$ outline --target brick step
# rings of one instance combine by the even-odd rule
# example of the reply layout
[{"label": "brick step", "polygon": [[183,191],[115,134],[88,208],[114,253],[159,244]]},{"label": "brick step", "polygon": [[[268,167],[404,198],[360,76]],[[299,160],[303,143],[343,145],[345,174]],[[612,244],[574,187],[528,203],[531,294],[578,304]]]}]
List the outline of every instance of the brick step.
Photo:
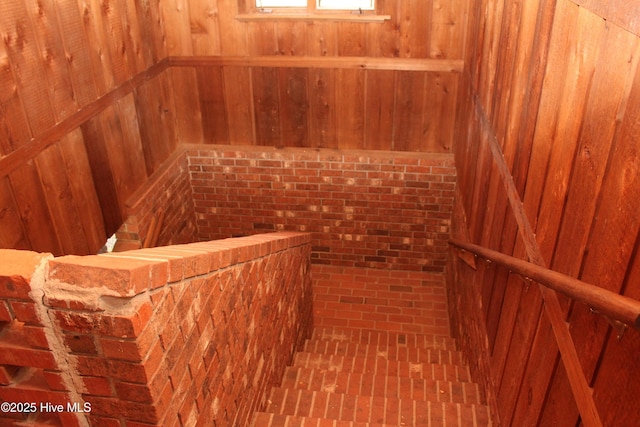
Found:
[{"label": "brick step", "polygon": [[345,372],[320,370],[305,368],[288,367],[285,371],[282,382],[281,387],[285,388],[344,393],[365,396],[380,396],[392,398],[416,400],[429,400],[435,402],[485,404],[484,399],[477,384],[468,382],[454,382],[391,376],[377,376]]},{"label": "brick step", "polygon": [[301,390],[296,390],[278,387],[272,390],[265,412],[283,415],[293,415],[347,421],[386,424],[397,426],[408,425],[417,426],[444,426],[448,425],[467,426],[486,426],[491,425],[487,406],[480,405],[423,401],[374,396],[361,396],[348,394]]},{"label": "brick step", "polygon": [[439,348],[451,350],[457,350],[456,341],[447,334],[424,334],[409,332],[384,331],[367,329],[341,327],[325,328],[318,327],[313,330],[311,339],[318,340],[324,340],[347,341],[364,344],[394,346],[402,346],[428,348]]},{"label": "brick step", "polygon": [[373,345],[331,340],[306,340],[304,347],[304,352],[321,354],[354,357],[360,356],[418,363],[436,363],[458,365],[464,365],[461,353],[453,350],[400,346]]},{"label": "brick step", "polygon": [[411,290],[407,286],[405,291],[394,291],[401,286],[388,285],[380,287],[374,284],[358,285],[354,287],[341,283],[323,293],[314,294],[314,300],[320,303],[326,303],[323,308],[331,309],[336,304],[348,305],[354,307],[360,305],[371,307],[387,307],[387,312],[398,314],[410,314],[414,310],[426,310],[433,313],[437,317],[447,317],[446,293],[443,287],[435,293],[429,288],[416,287]]},{"label": "brick step", "polygon": [[404,361],[388,360],[382,357],[372,358],[360,356],[351,357],[303,352],[299,352],[294,355],[294,360],[292,366],[296,367],[335,371],[367,374],[385,376],[394,376],[456,382],[471,382],[468,366],[449,364],[415,363]]},{"label": "brick step", "polygon": [[264,412],[257,412],[254,417],[251,427],[398,427],[394,425],[374,423],[346,421],[333,420],[322,418],[305,417],[290,415],[282,415]]},{"label": "brick step", "polygon": [[424,301],[429,300],[439,303],[446,303],[446,292],[445,281],[442,275],[424,280],[417,278],[413,280],[404,278],[358,277],[343,277],[324,278],[314,273],[316,295],[342,295],[366,298],[378,298],[388,300]]}]

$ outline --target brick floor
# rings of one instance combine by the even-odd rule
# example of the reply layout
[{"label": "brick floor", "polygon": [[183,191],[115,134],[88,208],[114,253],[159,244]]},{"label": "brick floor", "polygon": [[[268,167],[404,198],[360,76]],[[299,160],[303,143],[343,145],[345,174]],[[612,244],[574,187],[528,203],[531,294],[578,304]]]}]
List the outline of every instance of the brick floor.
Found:
[{"label": "brick floor", "polygon": [[450,336],[444,279],[441,274],[320,266],[315,265],[312,269],[314,300],[314,330],[312,336],[298,352],[284,374],[281,385],[272,390],[265,411],[256,413],[253,423],[254,427],[375,427],[398,426],[490,426],[491,422],[482,391],[470,379],[469,371]]}]

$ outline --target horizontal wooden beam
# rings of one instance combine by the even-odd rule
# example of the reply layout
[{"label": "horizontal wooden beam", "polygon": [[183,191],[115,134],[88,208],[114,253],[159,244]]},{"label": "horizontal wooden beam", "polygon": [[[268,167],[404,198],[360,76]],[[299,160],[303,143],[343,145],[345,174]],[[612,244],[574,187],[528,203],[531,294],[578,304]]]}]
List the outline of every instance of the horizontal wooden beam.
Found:
[{"label": "horizontal wooden beam", "polygon": [[316,56],[291,56],[271,55],[269,56],[176,56],[169,57],[169,65],[180,67],[207,66],[235,66],[258,67],[287,68],[314,68],[337,69],[363,69],[431,72],[462,72],[464,64],[463,60],[451,59],[426,59],[404,58],[368,57],[338,57]]},{"label": "horizontal wooden beam", "polygon": [[90,119],[97,115],[105,109],[133,91],[144,83],[162,73],[168,66],[168,61],[164,59],[124,83],[76,112],[39,135],[35,137],[12,152],[0,158],[0,178],[6,176],[37,155],[51,145],[55,143]]}]

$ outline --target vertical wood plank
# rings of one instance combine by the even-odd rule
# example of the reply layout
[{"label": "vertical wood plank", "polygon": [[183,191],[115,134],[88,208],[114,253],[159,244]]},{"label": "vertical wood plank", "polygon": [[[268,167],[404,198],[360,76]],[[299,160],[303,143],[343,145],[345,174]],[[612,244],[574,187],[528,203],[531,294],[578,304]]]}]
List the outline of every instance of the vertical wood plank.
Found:
[{"label": "vertical wood plank", "polygon": [[[597,129],[604,139],[592,142],[582,138],[584,146],[591,148],[589,163],[591,168],[590,173],[602,173],[602,186],[599,199],[591,217],[591,228],[581,264],[581,279],[617,293],[621,292],[629,269],[629,264],[636,251],[640,225],[640,219],[637,214],[640,209],[640,179],[638,167],[640,156],[636,146],[629,141],[635,141],[640,133],[640,72],[637,59],[640,54],[640,39],[626,32],[609,30],[601,53],[607,56],[607,63],[614,68],[603,70],[603,76],[596,72],[591,92],[595,97],[603,96],[604,86],[608,87],[611,102],[623,102],[611,106],[616,117],[623,119],[619,124],[610,118],[611,122],[598,122],[594,117],[593,130]],[[601,317],[594,319],[588,307],[574,303],[570,318],[571,325],[577,350],[581,357],[581,366],[589,382],[595,373],[610,330],[608,321]],[[626,76],[634,76],[628,81],[621,79],[614,83],[610,74],[614,69]],[[609,58],[613,47],[629,54]],[[592,107],[598,109],[597,117],[602,117],[601,101]],[[556,382],[552,393],[565,388]],[[591,199],[582,204],[592,210]],[[604,142],[611,136],[615,138],[613,144]],[[595,145],[603,143],[602,151]],[[572,182],[572,189],[579,185]],[[627,58],[635,58],[630,64]],[[603,173],[601,165],[607,165]]]},{"label": "vertical wood plank", "polygon": [[74,2],[56,2],[55,6],[57,10],[58,22],[64,47],[65,60],[67,60],[73,88],[73,95],[79,107],[83,107],[97,98],[97,90],[95,81],[92,70],[91,57],[86,53],[91,51],[89,44],[88,39],[84,31],[82,18],[78,5]]},{"label": "vertical wood plank", "polygon": [[229,140],[231,144],[255,144],[255,127],[251,72],[248,67],[223,67],[222,71],[224,83],[224,99],[226,108],[229,133]]},{"label": "vertical wood plank", "polygon": [[41,61],[34,31],[25,4],[21,2],[14,1],[12,2],[0,2],[0,26],[16,82],[18,92],[26,111],[31,135],[37,135],[55,124],[55,119],[49,98],[48,90],[46,84],[31,84],[35,82],[46,82],[43,65]]},{"label": "vertical wood plank", "polygon": [[60,33],[56,11],[53,3],[41,2],[34,0],[27,0],[29,14],[34,25],[34,35],[43,66],[44,83],[49,90],[48,95],[53,111],[56,123],[75,112],[78,108],[73,89]]},{"label": "vertical wood plank", "polygon": [[[367,56],[380,57],[397,57],[401,56],[400,15],[402,9],[401,4],[405,2],[397,0],[377,0],[376,5],[377,13],[383,15],[388,15],[392,18],[381,23],[370,24],[366,28],[366,36],[369,41],[366,52]],[[428,37],[424,34],[422,37]]]},{"label": "vertical wood plank", "polygon": [[101,5],[99,0],[78,0],[84,27],[88,39],[89,53],[91,59],[92,67],[91,73],[96,83],[98,94],[99,96],[104,94],[109,90],[114,88],[115,82],[110,50],[106,47],[108,42],[101,12]]},{"label": "vertical wood plank", "polygon": [[120,9],[121,5],[116,2],[101,2],[101,13],[107,38],[105,46],[110,52],[116,86],[121,84],[128,80],[133,74],[135,69],[135,61],[132,57],[132,52],[127,47],[125,40],[122,18],[122,14]]},{"label": "vertical wood plank", "polygon": [[20,213],[20,217],[30,243],[30,249],[34,251],[45,252],[50,252],[56,255],[62,255],[63,251],[55,233],[54,224],[51,215],[45,202],[46,198],[41,184],[37,169],[33,161],[28,161],[9,175],[9,179],[14,192],[15,201]]},{"label": "vertical wood plank", "polygon": [[468,2],[461,0],[433,0],[432,19],[432,28],[430,34],[429,58],[459,58],[463,57],[464,51],[464,35],[467,22],[468,9]]},{"label": "vertical wood plank", "polygon": [[309,24],[306,22],[301,21],[295,22],[282,21],[275,24],[276,35],[277,51],[279,55],[294,56],[302,56],[307,54],[307,31]]},{"label": "vertical wood plank", "polygon": [[[541,316],[535,336],[522,384],[518,404],[512,418],[513,425],[537,425],[545,399],[545,395],[553,374],[559,362],[559,351],[553,335],[552,328],[547,316]],[[571,407],[576,407],[574,402]]]},{"label": "vertical wood plank", "polygon": [[190,0],[189,13],[190,11],[190,23],[193,51],[193,55],[219,55],[221,52],[221,38],[219,18],[218,0]]},{"label": "vertical wood plank", "polygon": [[338,146],[343,149],[362,148],[364,140],[364,117],[365,107],[364,103],[365,95],[365,70],[340,69],[336,71],[336,100],[339,101],[336,106],[336,130]]},{"label": "vertical wood plank", "polygon": [[235,18],[239,13],[237,0],[217,0],[218,4],[220,31],[220,38],[221,54],[232,56],[238,55],[240,56],[249,54],[249,46],[247,36],[247,28],[245,24],[238,21]]},{"label": "vertical wood plank", "polygon": [[246,24],[246,27],[249,51],[249,55],[273,55],[278,54],[278,50],[276,30],[276,22],[267,21],[265,22],[251,22]]},{"label": "vertical wood plank", "polygon": [[[637,42],[636,38],[627,33],[606,28],[601,39],[597,42],[602,44],[594,53],[599,63],[607,63],[608,67],[598,67],[593,75],[585,108],[567,196],[554,262],[562,272],[574,276],[578,274],[589,233],[608,157],[616,128],[616,119],[624,108],[625,100],[628,95],[628,84],[626,80],[617,78],[618,74],[631,76],[635,74],[636,61],[629,61],[633,56]],[[585,31],[593,31],[597,24],[604,25],[603,21],[589,14],[584,22]]]},{"label": "vertical wood plank", "polygon": [[366,27],[357,22],[337,22],[338,46],[338,56],[364,56],[367,50]]},{"label": "vertical wood plank", "polygon": [[162,20],[161,12],[159,2],[161,0],[152,0],[148,1],[133,2],[137,13],[138,20],[141,36],[142,45],[140,46],[146,63],[146,67],[149,67],[168,55],[165,32],[164,28],[166,24]]},{"label": "vertical wood plank", "polygon": [[[176,126],[177,138],[182,143],[200,143],[204,142],[203,135],[203,120],[205,115],[201,107],[199,81],[196,70],[190,67],[173,67],[168,70],[169,76],[173,90],[173,102],[175,106]],[[216,80],[212,84],[222,85],[221,76],[215,76]],[[219,95],[222,100],[222,90]]]},{"label": "vertical wood plank", "polygon": [[[595,66],[595,57],[594,52],[603,27],[591,25],[583,21],[578,25],[578,13],[572,5],[569,9],[559,4],[551,42],[551,49],[549,57],[548,73],[570,76],[567,80],[548,78],[544,86],[532,150],[531,168],[527,181],[531,183],[526,189],[524,201],[529,210],[537,212],[536,233],[543,257],[551,259],[555,245],[562,212],[557,206],[564,203],[568,187],[572,164],[579,136],[581,121],[575,119],[577,115],[581,116],[586,104],[588,89]],[[582,52],[591,52],[589,56],[581,55]],[[570,38],[569,34],[577,34],[576,38]]]},{"label": "vertical wood plank", "polygon": [[27,116],[20,98],[18,91],[17,83],[14,77],[4,43],[0,43],[0,155],[8,154],[20,146],[28,142],[31,136]]},{"label": "vertical wood plank", "polygon": [[[640,421],[640,414],[633,408],[638,407],[629,396],[640,396],[640,369],[625,369],[637,359],[637,350],[640,346],[640,334],[634,333],[629,335],[628,330],[620,340],[615,333],[610,333],[607,338],[594,383],[594,398],[600,405],[603,422],[607,425],[637,425]],[[640,287],[634,284],[640,283],[640,253],[635,252],[628,268],[629,272],[625,280],[624,294],[629,297],[640,301]],[[636,240],[636,246],[640,243]]]},{"label": "vertical wood plank", "polygon": [[199,108],[195,109],[194,112],[199,111],[202,116],[202,126],[203,138],[205,143],[229,143],[229,132],[227,126],[227,121],[224,103],[222,80],[222,71],[220,67],[196,67],[197,84],[199,96]]},{"label": "vertical wood plank", "polygon": [[80,224],[83,231],[83,237],[86,242],[87,254],[95,254],[104,244],[107,238],[104,226],[104,222],[85,147],[81,131],[78,129],[68,135],[60,141],[60,151],[68,178],[68,184],[72,199],[72,206],[77,210],[79,222],[75,225]]},{"label": "vertical wood plank", "polygon": [[104,137],[105,153],[107,155],[100,160],[108,163],[109,170],[113,177],[113,181],[115,186],[115,193],[118,199],[119,217],[122,219],[126,218],[126,200],[135,190],[134,186],[136,183],[130,180],[131,176],[130,165],[128,159],[127,140],[126,142],[121,121],[114,106],[110,106],[105,109],[102,114],[98,117],[100,125],[100,131]]},{"label": "vertical wood plank", "polygon": [[443,152],[448,152],[451,148],[453,141],[458,81],[459,76],[452,73],[427,73],[426,78],[426,89],[427,87],[424,115],[422,123],[424,137],[422,147],[422,151]]},{"label": "vertical wood plank", "polygon": [[0,179],[0,248],[30,249],[31,245],[27,238],[26,233],[21,220],[20,215],[13,193],[10,182],[8,177],[4,177]]},{"label": "vertical wood plank", "polygon": [[137,189],[145,182],[148,177],[146,171],[144,153],[141,137],[135,102],[132,93],[118,101],[114,107],[116,114],[119,119],[120,128],[122,132],[122,149],[118,148],[127,161],[127,176],[126,180],[131,189]]},{"label": "vertical wood plank", "polygon": [[141,23],[136,6],[136,2],[124,0],[120,0],[119,7],[120,12],[123,23],[123,38],[125,50],[127,52],[131,67],[131,71],[135,73],[141,73],[154,62],[151,59],[147,54],[147,49],[142,45],[151,44],[149,40],[143,39],[143,31],[140,27]]},{"label": "vertical wood plank", "polygon": [[478,37],[484,42],[477,53],[479,62],[476,86],[481,106],[490,118],[493,112],[492,97],[495,90],[497,74],[496,71],[500,49],[500,38],[502,30],[500,25],[503,19],[505,2],[501,1],[485,0],[483,3],[483,21],[478,31],[482,34]]},{"label": "vertical wood plank", "polygon": [[432,16],[432,10],[434,6],[434,0],[407,0],[409,1],[398,2],[399,16],[399,35],[400,41],[399,56],[405,58],[425,58],[429,57],[430,51],[430,47]]},{"label": "vertical wood plank", "polygon": [[256,144],[282,147],[279,99],[279,95],[280,91],[279,86],[277,69],[272,68],[256,67],[251,70],[253,94],[253,99],[255,111],[256,133]]},{"label": "vertical wood plank", "polygon": [[337,122],[336,112],[337,108],[335,75],[338,71],[331,69],[311,69],[309,72],[309,80],[310,116],[309,120],[310,136],[310,143],[314,146],[320,148],[337,148],[336,124]]},{"label": "vertical wood plank", "polygon": [[139,87],[135,92],[136,96],[136,109],[140,125],[142,145],[144,150],[147,169],[147,174],[151,175],[162,162],[168,158],[177,144],[175,124],[175,107],[171,101],[170,87],[167,74],[161,74],[156,78]]},{"label": "vertical wood plank", "polygon": [[[34,159],[39,169],[45,199],[52,218],[53,229],[61,246],[62,254],[86,254],[90,253],[87,236],[85,236],[83,228],[77,225],[82,225],[81,216],[75,205],[66,169],[58,167],[65,164],[61,153],[59,144],[48,147]],[[91,214],[85,211],[81,214]]]},{"label": "vertical wood plank", "polygon": [[337,32],[337,27],[331,23],[315,21],[309,24],[307,28],[307,36],[308,40],[306,44],[307,48],[308,54],[312,56],[336,56],[338,51]]},{"label": "vertical wood plank", "polygon": [[105,234],[111,236],[120,226],[125,218],[121,215],[126,207],[120,205],[120,201],[118,197],[118,191],[113,172],[110,166],[108,150],[105,138],[105,133],[101,130],[100,116],[90,120],[81,126],[81,130],[90,167],[95,185],[104,223]]},{"label": "vertical wood plank", "polygon": [[394,120],[394,112],[396,97],[396,71],[367,70],[366,75],[366,79],[364,121],[364,126],[365,132],[363,145],[365,149],[385,149],[394,148],[393,142]]},{"label": "vertical wood plank", "polygon": [[397,71],[396,103],[394,113],[394,124],[393,149],[404,151],[419,151],[421,148],[421,144],[423,136],[422,129],[422,121],[425,105],[425,79],[426,73],[406,71]]},{"label": "vertical wood plank", "polygon": [[278,73],[280,92],[279,96],[281,117],[282,145],[292,147],[306,147],[310,146],[309,135],[309,99],[307,91],[308,89],[308,70],[296,68],[280,68]]},{"label": "vertical wood plank", "polygon": [[[496,73],[495,85],[495,89],[492,94],[491,105],[491,115],[488,116],[500,145],[503,146],[506,135],[507,121],[503,118],[508,117],[509,111],[509,101],[511,98],[511,86],[514,70],[515,58],[516,58],[519,39],[518,34],[522,21],[522,1],[506,1],[502,17],[496,67],[492,72]],[[506,164],[511,168],[511,157]]]},{"label": "vertical wood plank", "polygon": [[167,43],[168,54],[177,56],[193,54],[193,49],[191,33],[191,28],[190,3],[186,0],[168,0],[160,2],[162,16],[164,24]]},{"label": "vertical wood plank", "polygon": [[523,112],[528,106],[524,104],[529,99],[530,84],[527,71],[532,68],[533,50],[536,38],[536,30],[540,0],[531,0],[523,3],[521,17],[517,34],[518,38],[516,51],[513,60],[512,75],[508,77],[509,82],[509,99],[504,102],[507,109],[504,121],[506,126],[503,154],[508,165],[510,165],[512,172],[515,167],[515,158],[522,141],[519,139],[521,135],[522,119]]}]

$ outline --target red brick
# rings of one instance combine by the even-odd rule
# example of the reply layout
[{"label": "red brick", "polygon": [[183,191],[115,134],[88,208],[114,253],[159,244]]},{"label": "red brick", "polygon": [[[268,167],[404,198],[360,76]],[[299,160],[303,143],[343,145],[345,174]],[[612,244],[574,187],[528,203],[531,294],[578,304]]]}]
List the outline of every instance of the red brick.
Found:
[{"label": "red brick", "polygon": [[67,386],[64,381],[61,373],[56,371],[49,371],[45,370],[41,373],[47,385],[51,390],[58,391],[67,391],[69,390]]},{"label": "red brick", "polygon": [[76,353],[80,353],[97,355],[98,353],[97,347],[93,335],[65,334],[63,338],[66,346],[71,352]]},{"label": "red brick", "polygon": [[0,300],[0,323],[5,322],[9,322],[13,320],[13,316],[11,312],[10,312],[6,301],[4,301]]},{"label": "red brick", "polygon": [[[91,426],[110,427],[121,427],[121,423],[119,419],[113,418],[102,417],[90,415],[88,417]],[[145,427],[151,426],[150,424],[146,424]],[[126,425],[129,426],[129,424]]]},{"label": "red brick", "polygon": [[37,349],[49,349],[49,345],[46,337],[44,328],[37,326],[26,325],[18,321],[14,321],[6,325],[3,332],[1,340],[2,343],[7,345],[26,346]]},{"label": "red brick", "polygon": [[96,416],[111,417],[122,417],[128,420],[149,423],[151,424],[159,422],[157,408],[152,406],[134,402],[125,401],[114,398],[91,396],[85,396],[85,400],[91,404],[92,411],[92,415]]},{"label": "red brick", "polygon": [[62,282],[84,288],[100,288],[109,289],[122,296],[133,296],[148,289],[153,289],[167,282],[167,262],[143,260],[114,256],[65,256],[49,261],[50,268],[49,277]]},{"label": "red brick", "polygon": [[108,358],[126,360],[136,362],[142,361],[143,357],[136,341],[119,339],[101,338],[100,343],[103,355]]},{"label": "red brick", "polygon": [[0,341],[0,365],[9,365],[31,367],[49,369],[57,369],[57,364],[51,352],[47,350],[37,350],[15,345],[10,345]]},{"label": "red brick", "polygon": [[29,281],[37,267],[46,259],[51,258],[51,254],[46,254],[20,250],[6,249],[0,249],[0,257],[3,261],[0,265],[0,276],[8,277],[13,276],[19,276],[24,278]]},{"label": "red brick", "polygon": [[20,370],[20,366],[11,366],[3,365],[5,366],[0,365],[0,385],[5,385],[3,386],[10,385],[13,381],[13,380],[16,375]]},{"label": "red brick", "polygon": [[119,398],[124,400],[142,403],[146,403],[150,404],[154,403],[154,399],[148,386],[146,385],[130,383],[120,382],[116,382],[115,387],[117,395]]},{"label": "red brick", "polygon": [[21,299],[30,300],[30,296],[29,293],[31,290],[28,280],[20,276],[0,276],[0,298],[16,298]]},{"label": "red brick", "polygon": [[42,325],[36,311],[35,304],[32,302],[14,301],[10,301],[10,305],[16,319],[23,322],[35,325]]},{"label": "red brick", "polygon": [[83,391],[85,394],[99,396],[113,396],[113,391],[111,383],[108,378],[102,377],[82,376],[83,386]]}]

